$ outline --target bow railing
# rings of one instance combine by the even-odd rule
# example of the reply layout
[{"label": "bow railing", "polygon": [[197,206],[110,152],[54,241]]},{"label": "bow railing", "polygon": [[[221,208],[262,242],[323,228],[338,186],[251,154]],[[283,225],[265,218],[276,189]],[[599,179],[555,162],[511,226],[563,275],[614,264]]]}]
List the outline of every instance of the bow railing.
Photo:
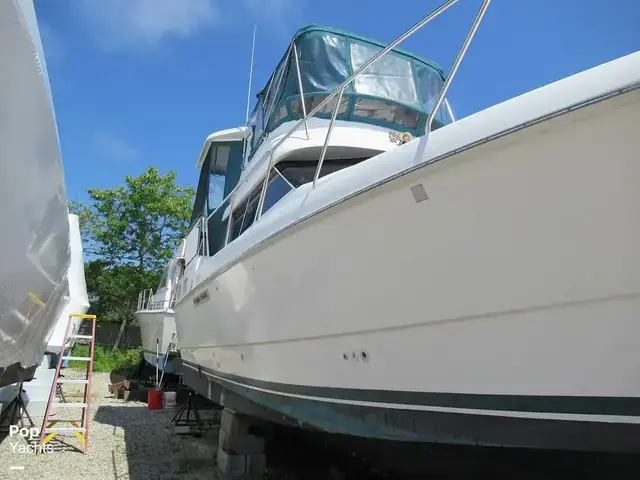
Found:
[{"label": "bow railing", "polygon": [[158,300],[154,299],[155,294],[153,289],[147,289],[140,292],[139,295],[137,305],[137,311],[141,311],[162,310],[166,309],[171,308],[175,300],[173,295],[171,295],[171,298],[167,299]]}]

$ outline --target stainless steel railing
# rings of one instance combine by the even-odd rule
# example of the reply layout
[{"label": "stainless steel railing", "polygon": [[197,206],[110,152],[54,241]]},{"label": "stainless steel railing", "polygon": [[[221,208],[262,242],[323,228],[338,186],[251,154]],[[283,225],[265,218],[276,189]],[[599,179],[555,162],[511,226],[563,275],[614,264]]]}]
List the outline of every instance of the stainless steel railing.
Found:
[{"label": "stainless steel railing", "polygon": [[[263,214],[264,202],[274,163],[276,150],[294,133],[303,125],[308,136],[307,121],[316,114],[335,97],[338,96],[331,118],[314,176],[312,189],[316,187],[326,153],[344,89],[349,85],[364,71],[428,23],[437,17],[460,0],[448,0],[407,30],[361,66],[348,78],[331,92],[326,98],[307,113],[303,100],[303,117],[268,150],[263,154],[269,157],[269,164],[264,176],[257,210],[254,222],[258,222]],[[434,118],[443,104],[453,119],[451,109],[445,98],[447,92],[487,10],[491,0],[484,0],[462,45],[434,105],[427,119],[425,135],[428,139]],[[236,193],[251,175],[246,175],[213,212],[196,224],[193,228],[199,228],[201,233],[200,237],[204,236],[206,245],[204,249],[208,256],[207,221],[229,202],[229,214],[227,218],[227,230],[224,245],[228,243],[232,224]],[[293,53],[297,55],[297,49],[293,44]],[[292,51],[290,46],[287,55]],[[187,265],[192,260],[188,258]],[[303,89],[300,83],[301,94]]]},{"label": "stainless steel railing", "polygon": [[139,295],[137,305],[137,311],[160,310],[171,308],[175,300],[173,292],[170,299],[158,300],[154,300],[154,293],[153,289],[147,289],[140,292]]}]

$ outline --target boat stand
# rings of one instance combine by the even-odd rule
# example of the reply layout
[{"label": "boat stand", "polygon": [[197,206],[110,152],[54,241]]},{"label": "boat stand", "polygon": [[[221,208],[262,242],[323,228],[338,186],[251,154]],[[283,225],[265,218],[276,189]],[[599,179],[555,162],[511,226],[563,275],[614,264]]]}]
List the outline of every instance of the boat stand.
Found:
[{"label": "boat stand", "polygon": [[[23,382],[18,383],[18,394],[3,410],[0,416],[0,431],[4,432],[8,432],[11,426],[15,424],[18,419],[21,428],[25,427],[24,417],[26,416],[29,422],[29,427],[36,427],[31,417],[28,412],[22,396],[25,392],[23,389]],[[5,425],[5,421],[10,417],[9,423]]]},{"label": "boat stand", "polygon": [[[195,395],[194,391],[190,391],[186,402],[184,402],[180,409],[176,414],[171,421],[174,425],[174,433],[177,435],[188,435],[200,436],[206,429],[205,423],[202,419],[198,410],[194,403]],[[190,416],[193,412],[193,418]]]}]

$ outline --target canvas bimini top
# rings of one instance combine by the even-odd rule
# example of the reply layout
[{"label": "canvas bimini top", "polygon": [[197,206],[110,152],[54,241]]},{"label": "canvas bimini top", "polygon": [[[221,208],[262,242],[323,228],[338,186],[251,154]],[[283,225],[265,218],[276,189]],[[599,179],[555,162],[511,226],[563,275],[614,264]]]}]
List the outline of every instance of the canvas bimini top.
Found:
[{"label": "canvas bimini top", "polygon": [[[298,120],[303,117],[302,100],[304,96],[305,109],[308,113],[369,59],[384,48],[384,44],[333,28],[309,24],[295,34],[287,51],[260,93],[249,123],[249,158],[268,134],[284,122]],[[394,49],[359,75],[344,91],[336,119],[350,121],[368,123],[409,132],[416,136],[424,134],[427,118],[446,79],[441,68],[436,64],[399,49]],[[452,121],[442,107],[434,119],[433,129]],[[322,108],[317,117],[330,118],[337,97]]]}]

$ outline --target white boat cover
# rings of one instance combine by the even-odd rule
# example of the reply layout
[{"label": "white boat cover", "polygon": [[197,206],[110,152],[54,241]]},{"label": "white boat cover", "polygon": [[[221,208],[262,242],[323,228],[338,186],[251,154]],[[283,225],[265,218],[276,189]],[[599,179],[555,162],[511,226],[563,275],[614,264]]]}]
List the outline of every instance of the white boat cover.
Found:
[{"label": "white boat cover", "polygon": [[0,135],[0,386],[29,378],[41,360],[52,325],[58,318],[66,303],[67,286],[66,275],[70,258],[68,213],[63,170],[60,154],[57,129],[45,61],[32,0],[1,0],[0,6]]},{"label": "white boat cover", "polygon": [[[61,351],[70,315],[73,313],[84,314],[88,311],[90,305],[87,292],[84,269],[83,250],[78,216],[74,214],[69,214],[71,260],[67,277],[69,290],[69,300],[67,304],[55,325],[48,342],[46,351],[57,354]],[[79,328],[83,321],[83,318],[74,318],[71,334],[77,333]],[[67,345],[72,347],[72,341]]]}]

